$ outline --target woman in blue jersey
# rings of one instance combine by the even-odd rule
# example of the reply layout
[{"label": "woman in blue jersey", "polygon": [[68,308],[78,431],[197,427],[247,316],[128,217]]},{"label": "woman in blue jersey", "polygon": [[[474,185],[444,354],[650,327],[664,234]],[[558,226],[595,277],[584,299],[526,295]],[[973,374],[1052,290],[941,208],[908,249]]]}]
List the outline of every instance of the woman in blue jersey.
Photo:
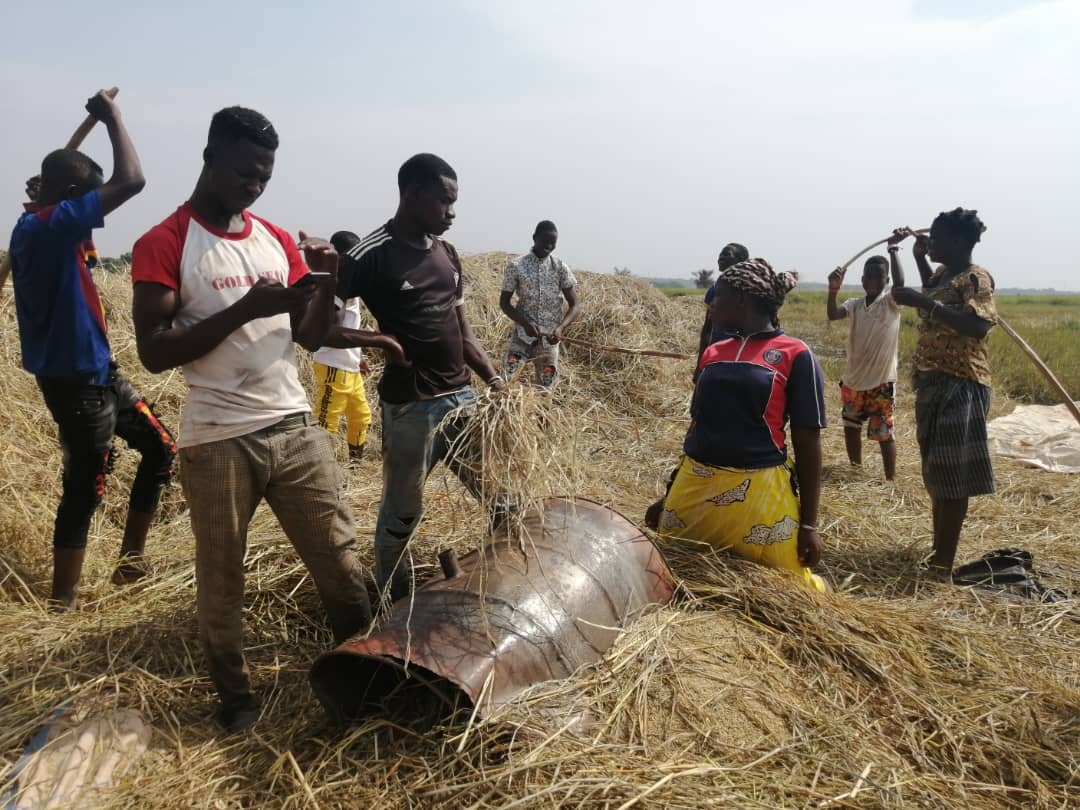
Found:
[{"label": "woman in blue jersey", "polygon": [[[820,559],[822,544],[816,527],[821,473],[820,431],[825,425],[823,372],[806,343],[786,335],[778,325],[777,311],[798,280],[795,272],[776,273],[764,259],[749,259],[724,270],[716,282],[711,314],[713,325],[736,335],[712,344],[703,352],[691,407],[692,420],[684,442],[684,455],[664,502],[658,525],[662,535],[710,544],[773,567],[792,570],[817,589],[826,590],[823,580],[808,570]],[[786,431],[789,424],[794,460],[789,456]]]}]

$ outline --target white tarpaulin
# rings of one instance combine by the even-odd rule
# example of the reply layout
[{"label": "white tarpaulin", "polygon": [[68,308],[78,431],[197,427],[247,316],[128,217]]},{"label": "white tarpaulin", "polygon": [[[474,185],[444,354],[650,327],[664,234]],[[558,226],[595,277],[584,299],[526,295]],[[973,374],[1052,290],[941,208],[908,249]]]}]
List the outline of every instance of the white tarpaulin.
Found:
[{"label": "white tarpaulin", "polygon": [[1018,405],[1011,414],[992,420],[988,425],[988,434],[991,451],[997,454],[1018,459],[1025,463],[1053,472],[1080,473],[1080,426],[1064,404],[1055,406],[1035,405]]}]

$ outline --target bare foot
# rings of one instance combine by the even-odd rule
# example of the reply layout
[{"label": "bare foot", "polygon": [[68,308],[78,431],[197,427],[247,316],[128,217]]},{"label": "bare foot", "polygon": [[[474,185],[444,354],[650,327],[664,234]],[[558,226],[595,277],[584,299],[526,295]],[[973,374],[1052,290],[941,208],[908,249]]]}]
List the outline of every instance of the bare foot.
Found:
[{"label": "bare foot", "polygon": [[112,585],[122,586],[134,583],[146,577],[150,572],[145,559],[140,556],[126,556],[121,559],[111,578]]}]

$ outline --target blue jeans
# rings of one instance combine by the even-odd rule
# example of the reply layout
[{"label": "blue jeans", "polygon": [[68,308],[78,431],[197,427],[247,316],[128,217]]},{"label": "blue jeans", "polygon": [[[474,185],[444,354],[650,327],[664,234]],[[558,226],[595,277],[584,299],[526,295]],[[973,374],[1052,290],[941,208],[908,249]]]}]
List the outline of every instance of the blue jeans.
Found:
[{"label": "blue jeans", "polygon": [[479,493],[478,481],[462,464],[460,452],[449,452],[468,422],[469,412],[439,427],[445,416],[457,408],[474,404],[476,397],[471,388],[466,387],[459,392],[433,399],[396,404],[381,402],[383,457],[383,493],[375,531],[375,578],[381,592],[389,583],[391,601],[405,596],[411,591],[412,563],[408,545],[422,517],[424,488],[428,476],[437,462],[443,461],[475,496]]}]

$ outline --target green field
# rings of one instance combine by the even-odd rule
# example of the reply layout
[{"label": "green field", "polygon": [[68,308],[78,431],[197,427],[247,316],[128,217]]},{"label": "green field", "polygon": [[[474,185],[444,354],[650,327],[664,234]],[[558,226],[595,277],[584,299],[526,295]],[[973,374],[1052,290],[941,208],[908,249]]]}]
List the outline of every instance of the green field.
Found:
[{"label": "green field", "polygon": [[[997,299],[999,314],[1029,343],[1063,383],[1075,399],[1080,397],[1080,296],[1062,295],[1000,295]],[[829,377],[838,378],[843,366],[847,331],[845,322],[828,323],[825,314],[826,291],[793,292],[781,313],[781,319],[789,333],[807,340],[816,350]],[[1061,399],[1027,357],[1003,330],[996,329],[991,332],[991,361],[995,392],[1024,402],[1055,404]],[[903,379],[908,376],[906,366],[917,339],[917,315],[909,308],[903,315],[900,351]],[[685,288],[662,290],[671,297],[702,296],[702,290]],[[854,290],[844,290],[839,300],[856,295]]]},{"label": "green field", "polygon": [[671,298],[677,298],[691,296],[703,296],[705,291],[701,289],[693,287],[658,287],[664,294]]}]

